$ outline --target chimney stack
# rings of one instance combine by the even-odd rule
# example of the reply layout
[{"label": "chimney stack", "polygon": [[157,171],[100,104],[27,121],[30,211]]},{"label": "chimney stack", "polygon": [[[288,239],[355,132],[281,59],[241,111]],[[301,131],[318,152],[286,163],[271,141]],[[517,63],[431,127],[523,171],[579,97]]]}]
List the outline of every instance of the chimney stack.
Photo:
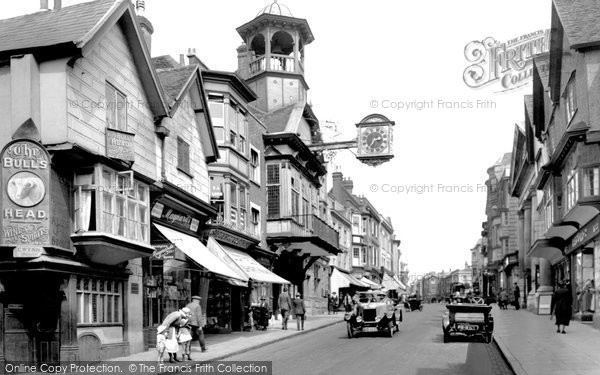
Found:
[{"label": "chimney stack", "polygon": [[183,54],[179,54],[179,63],[181,67],[186,66],[185,57],[185,55]]},{"label": "chimney stack", "polygon": [[48,4],[48,0],[40,0],[40,10],[43,11],[48,11],[49,9]]},{"label": "chimney stack", "polygon": [[152,23],[144,16],[145,10],[145,0],[136,0],[136,8],[137,18],[141,28],[143,37],[149,52],[151,51],[151,41],[152,35],[154,31]]},{"label": "chimney stack", "polygon": [[237,49],[238,65],[237,74],[244,79],[249,78],[249,60],[248,56],[249,54],[247,45],[243,42]]},{"label": "chimney stack", "polygon": [[62,7],[62,0],[54,0],[54,3],[53,10],[60,10]]},{"label": "chimney stack", "polygon": [[342,182],[343,187],[348,191],[348,193],[352,194],[353,188],[353,183],[352,179],[348,178],[346,180],[345,178]]}]

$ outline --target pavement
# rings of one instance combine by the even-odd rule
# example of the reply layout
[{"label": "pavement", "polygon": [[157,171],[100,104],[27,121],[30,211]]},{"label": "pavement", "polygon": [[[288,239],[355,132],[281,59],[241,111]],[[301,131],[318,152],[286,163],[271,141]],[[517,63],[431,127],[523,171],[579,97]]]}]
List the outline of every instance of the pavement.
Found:
[{"label": "pavement", "polygon": [[[196,340],[192,344],[192,351],[191,356],[193,361],[216,361],[273,343],[291,338],[343,322],[344,315],[343,311],[336,314],[308,316],[305,321],[304,331],[297,331],[296,326],[296,321],[292,319],[289,320],[287,330],[281,330],[281,320],[272,320],[267,330],[254,331],[234,332],[227,334],[205,334],[206,345],[208,350],[202,353]],[[153,361],[157,361],[157,352],[155,348],[151,348],[150,350],[138,353],[125,357],[112,358],[105,361],[131,361],[136,362]],[[168,362],[168,356],[165,352],[164,357]],[[178,357],[181,358],[181,352]]]},{"label": "pavement", "polygon": [[591,324],[572,321],[566,329],[567,334],[556,333],[556,327],[549,315],[537,315],[526,310],[500,310],[495,304],[492,312],[495,321],[494,334],[494,339],[502,353],[516,375],[561,375],[565,374],[574,375],[600,375],[600,357],[597,352],[600,347],[600,330],[594,329]]}]

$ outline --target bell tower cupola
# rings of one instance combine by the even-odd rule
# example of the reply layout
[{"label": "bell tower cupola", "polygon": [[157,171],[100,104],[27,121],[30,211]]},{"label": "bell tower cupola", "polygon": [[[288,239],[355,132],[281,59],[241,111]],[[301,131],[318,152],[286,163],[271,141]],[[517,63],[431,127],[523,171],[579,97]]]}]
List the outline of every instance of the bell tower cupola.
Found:
[{"label": "bell tower cupola", "polygon": [[304,78],[305,46],[311,43],[314,38],[306,19],[294,17],[288,7],[276,0],[259,11],[254,19],[236,29],[244,42],[237,50],[238,56],[238,73],[258,95],[259,99],[254,103],[258,108],[266,112],[270,112],[294,103],[306,101],[306,93],[308,86]]}]

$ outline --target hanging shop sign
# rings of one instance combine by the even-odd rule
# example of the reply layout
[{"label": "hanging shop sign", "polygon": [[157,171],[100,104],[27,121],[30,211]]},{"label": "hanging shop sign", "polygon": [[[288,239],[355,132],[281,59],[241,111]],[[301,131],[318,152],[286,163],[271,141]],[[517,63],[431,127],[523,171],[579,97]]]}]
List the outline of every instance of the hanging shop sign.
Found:
[{"label": "hanging shop sign", "polygon": [[154,252],[152,256],[153,259],[157,260],[174,259],[175,257],[175,252],[176,248],[174,244],[169,243],[167,244],[153,244]]},{"label": "hanging shop sign", "polygon": [[50,245],[49,234],[49,222],[50,160],[49,155],[45,148],[36,141],[22,139],[13,141],[6,145],[1,154],[2,166],[1,178],[2,202],[2,230],[0,230],[0,245],[25,246],[39,246]]},{"label": "hanging shop sign", "polygon": [[106,128],[106,156],[110,158],[114,158],[126,161],[135,161],[134,144],[134,134],[118,130]]},{"label": "hanging shop sign", "polygon": [[580,247],[585,245],[597,236],[600,232],[600,216],[597,216],[580,229],[572,238],[570,243],[566,246],[565,251],[565,255],[569,254]]}]

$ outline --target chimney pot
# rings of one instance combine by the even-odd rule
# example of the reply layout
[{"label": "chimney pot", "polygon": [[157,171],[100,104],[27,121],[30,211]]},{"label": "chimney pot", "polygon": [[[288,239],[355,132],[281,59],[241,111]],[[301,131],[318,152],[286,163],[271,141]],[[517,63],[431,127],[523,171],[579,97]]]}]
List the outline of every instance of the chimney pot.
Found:
[{"label": "chimney pot", "polygon": [[48,5],[48,0],[40,0],[40,10],[45,11],[45,10],[49,10]]},{"label": "chimney pot", "polygon": [[54,0],[54,5],[53,10],[60,10],[62,7],[62,0]]},{"label": "chimney pot", "polygon": [[136,0],[136,13],[139,15],[143,15],[145,12],[145,0]]},{"label": "chimney pot", "polygon": [[179,60],[179,62],[181,66],[185,66],[186,65],[185,60],[185,56],[184,54],[180,54],[179,57],[180,62]]}]

